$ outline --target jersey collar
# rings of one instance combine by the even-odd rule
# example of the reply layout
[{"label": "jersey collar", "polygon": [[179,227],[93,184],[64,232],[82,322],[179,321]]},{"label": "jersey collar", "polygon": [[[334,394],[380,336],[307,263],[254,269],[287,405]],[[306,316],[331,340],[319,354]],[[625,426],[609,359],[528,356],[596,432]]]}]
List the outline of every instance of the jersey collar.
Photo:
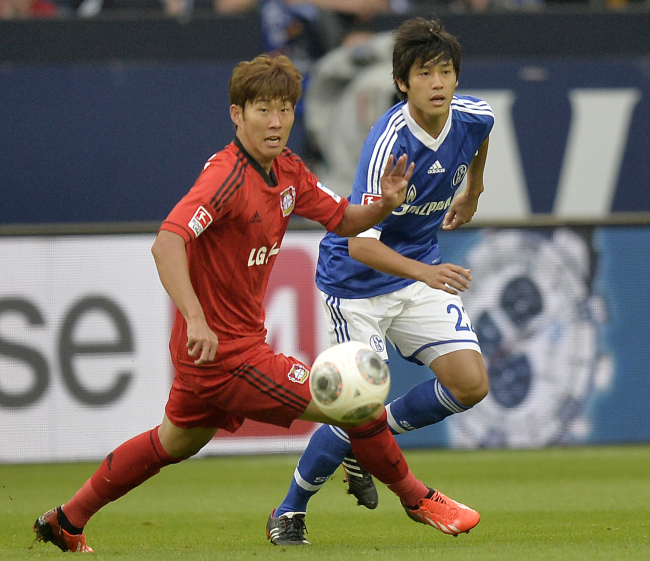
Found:
[{"label": "jersey collar", "polygon": [[448,117],[442,130],[438,137],[434,138],[426,132],[423,128],[419,126],[410,114],[408,102],[406,102],[401,110],[408,128],[415,137],[427,147],[434,151],[437,151],[446,138],[451,128],[453,110],[450,109]]},{"label": "jersey collar", "polygon": [[270,170],[270,174],[267,174],[263,167],[259,163],[256,159],[251,156],[244,147],[239,138],[235,136],[233,143],[241,150],[244,155],[249,161],[250,165],[259,173],[269,187],[275,187],[278,185],[278,181],[273,169]]}]

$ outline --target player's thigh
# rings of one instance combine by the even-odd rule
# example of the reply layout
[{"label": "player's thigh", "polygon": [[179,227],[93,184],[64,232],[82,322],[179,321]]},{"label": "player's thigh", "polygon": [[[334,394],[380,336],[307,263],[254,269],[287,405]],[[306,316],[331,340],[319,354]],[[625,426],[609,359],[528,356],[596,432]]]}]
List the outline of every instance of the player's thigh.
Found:
[{"label": "player's thigh", "polygon": [[429,364],[438,379],[463,405],[472,406],[479,402],[487,395],[489,387],[488,377],[482,355],[478,351],[471,349],[463,349],[447,353],[438,357]]},{"label": "player's thigh", "polygon": [[409,287],[409,293],[404,295],[405,299],[402,311],[392,322],[386,333],[388,337],[402,355],[408,360],[429,366],[438,357],[460,350],[473,350],[480,353],[480,347],[469,317],[459,296],[449,294],[441,290],[433,289],[422,283],[415,283]]},{"label": "player's thigh", "polygon": [[281,354],[275,354],[267,343],[259,346],[242,358],[242,363],[224,376],[212,387],[207,387],[201,396],[207,403],[241,417],[288,428],[293,421],[301,416],[311,401],[308,379],[309,375],[309,368],[297,359]]},{"label": "player's thigh", "polygon": [[226,379],[223,373],[215,369],[213,375],[204,376],[198,376],[188,372],[176,372],[165,408],[165,418],[169,424],[163,420],[161,440],[164,447],[179,447],[189,434],[199,434],[203,431],[222,429],[233,432],[239,428],[243,422],[244,418],[233,414],[213,403],[208,402],[206,397],[217,388],[221,380]]},{"label": "player's thigh", "polygon": [[402,309],[402,304],[399,298],[395,298],[394,293],[369,298],[345,299],[332,296],[320,292],[327,328],[329,341],[331,345],[348,341],[358,341],[367,344],[377,352],[384,360],[388,360],[385,336],[386,331],[395,316],[399,315]]}]

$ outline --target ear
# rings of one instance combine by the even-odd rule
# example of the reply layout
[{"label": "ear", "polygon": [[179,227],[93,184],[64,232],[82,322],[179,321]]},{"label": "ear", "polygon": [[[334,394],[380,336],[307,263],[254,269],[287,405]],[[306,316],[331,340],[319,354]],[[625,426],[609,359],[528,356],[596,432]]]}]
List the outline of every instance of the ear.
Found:
[{"label": "ear", "polygon": [[233,104],[230,107],[230,113],[231,119],[236,127],[238,127],[242,124],[243,120],[243,108],[237,105]]},{"label": "ear", "polygon": [[407,94],[408,92],[408,88],[404,82],[404,81],[398,78],[397,80],[396,78],[396,82],[399,88],[402,93]]}]

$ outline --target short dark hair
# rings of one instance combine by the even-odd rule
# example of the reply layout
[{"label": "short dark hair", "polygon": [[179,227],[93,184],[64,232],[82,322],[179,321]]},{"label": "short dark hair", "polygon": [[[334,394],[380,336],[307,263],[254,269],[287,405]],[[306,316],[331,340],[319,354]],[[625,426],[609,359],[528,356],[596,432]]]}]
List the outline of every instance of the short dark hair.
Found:
[{"label": "short dark hair", "polygon": [[396,80],[400,80],[409,87],[409,74],[414,65],[423,65],[429,62],[451,62],[458,77],[460,72],[462,54],[460,44],[454,36],[445,31],[440,20],[435,18],[430,20],[420,17],[416,17],[403,22],[395,32],[395,42],[393,50],[393,79],[400,99],[407,97],[399,88]]},{"label": "short dark hair", "polygon": [[279,99],[290,102],[295,106],[302,93],[302,76],[296,67],[289,58],[283,55],[271,56],[264,54],[257,57],[250,61],[243,61],[237,64],[233,71],[229,83],[229,93],[230,103],[244,108],[247,103],[263,99],[268,100]]}]

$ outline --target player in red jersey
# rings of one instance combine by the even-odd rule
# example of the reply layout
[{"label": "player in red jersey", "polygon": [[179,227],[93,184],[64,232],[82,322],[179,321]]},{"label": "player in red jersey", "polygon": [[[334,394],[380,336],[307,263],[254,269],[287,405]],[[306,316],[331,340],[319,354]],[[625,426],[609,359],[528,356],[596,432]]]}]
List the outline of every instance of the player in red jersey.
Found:
[{"label": "player in red jersey", "polygon": [[[297,359],[274,353],[265,340],[263,298],[271,270],[292,213],[312,219],[342,236],[354,236],[386,218],[402,202],[413,169],[404,156],[395,162],[392,158],[382,176],[382,199],[370,205],[352,205],[323,187],[297,156],[286,147],[301,89],[301,75],[288,58],[263,56],[237,65],[230,79],[230,114],[236,130],[235,141],[209,159],[196,182],[163,222],[152,249],[161,281],[177,308],[170,344],[175,376],[161,425],[135,437],[113,450],[71,500],[39,517],[34,526],[37,540],[52,542],[64,551],[90,552],[82,529],[97,511],[158,473],[164,467],[191,457],[207,444],[220,428],[234,432],[246,418],[287,427],[296,419],[332,423],[311,401],[308,381],[309,369]],[[384,410],[358,425],[342,425],[348,432],[356,458],[379,480],[385,483],[416,516],[430,489],[413,476],[387,425]],[[301,517],[277,517],[266,532],[293,536],[290,543],[305,543]]]}]

